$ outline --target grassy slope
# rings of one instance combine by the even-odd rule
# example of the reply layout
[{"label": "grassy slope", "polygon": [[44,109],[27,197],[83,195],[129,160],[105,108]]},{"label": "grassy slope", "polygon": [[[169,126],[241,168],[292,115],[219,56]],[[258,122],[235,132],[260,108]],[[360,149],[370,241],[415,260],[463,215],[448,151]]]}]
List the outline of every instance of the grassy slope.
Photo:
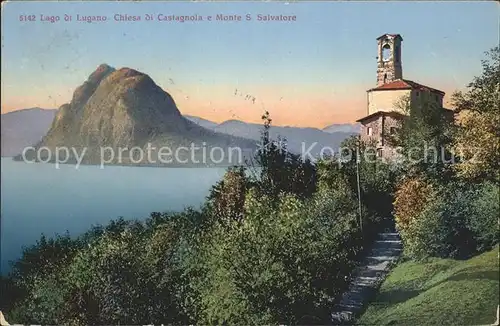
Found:
[{"label": "grassy slope", "polygon": [[465,261],[459,261],[448,259],[432,259],[425,262],[404,262],[395,267],[381,287],[378,295],[358,321],[360,325],[482,325],[495,323],[497,307],[499,303],[499,273],[498,246],[491,251]]}]

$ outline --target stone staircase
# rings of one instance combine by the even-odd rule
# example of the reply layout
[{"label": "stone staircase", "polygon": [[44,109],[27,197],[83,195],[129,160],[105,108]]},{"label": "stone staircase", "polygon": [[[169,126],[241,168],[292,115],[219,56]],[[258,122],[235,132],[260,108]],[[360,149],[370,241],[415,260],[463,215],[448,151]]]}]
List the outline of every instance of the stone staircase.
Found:
[{"label": "stone staircase", "polygon": [[379,233],[379,234],[372,248],[356,270],[354,272],[354,278],[347,291],[343,295],[340,302],[334,308],[332,315],[332,324],[337,325],[351,325],[364,309],[365,305],[371,300],[386,277],[394,262],[396,262],[402,251],[402,243],[398,233],[385,233]]}]

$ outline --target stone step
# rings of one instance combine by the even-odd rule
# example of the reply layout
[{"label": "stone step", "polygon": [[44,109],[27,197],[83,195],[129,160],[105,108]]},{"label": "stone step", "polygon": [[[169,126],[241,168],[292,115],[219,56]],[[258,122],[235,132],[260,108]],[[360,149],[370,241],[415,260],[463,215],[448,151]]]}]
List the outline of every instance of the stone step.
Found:
[{"label": "stone step", "polygon": [[352,283],[362,283],[360,284],[368,283],[372,284],[378,282],[378,281],[380,278],[380,273],[379,273],[373,277],[369,276],[363,277],[364,276],[357,277],[354,279]]},{"label": "stone step", "polygon": [[373,250],[381,248],[388,248],[386,247],[395,248],[400,248],[404,245],[400,242],[388,242],[391,241],[396,241],[394,240],[377,240],[377,241],[372,249]]},{"label": "stone step", "polygon": [[389,236],[400,237],[399,234],[400,233],[394,232],[382,232],[378,233],[379,238],[380,237]]},{"label": "stone step", "polygon": [[358,286],[373,287],[380,281],[376,280],[356,280],[356,281],[350,284],[350,286]]},{"label": "stone step", "polygon": [[360,274],[366,273],[370,274],[370,273],[382,271],[386,270],[390,264],[390,262],[388,261],[376,261],[376,263],[372,263],[358,267],[356,271],[358,273],[362,273]]},{"label": "stone step", "polygon": [[375,248],[368,254],[371,256],[392,256],[396,255],[398,256],[401,254],[402,250],[402,248]]},{"label": "stone step", "polygon": [[364,259],[366,260],[381,261],[393,261],[398,259],[400,257],[396,255],[391,255],[389,256],[368,256]]},{"label": "stone step", "polygon": [[376,244],[381,243],[390,243],[401,244],[401,240],[391,239],[383,239],[381,240],[375,240],[375,242]]},{"label": "stone step", "polygon": [[376,283],[377,282],[377,278],[357,278],[349,285],[356,286],[365,286],[369,287]]},{"label": "stone step", "polygon": [[362,301],[354,299],[346,298],[345,300],[344,298],[340,304],[340,306],[353,307],[358,307],[362,306]]},{"label": "stone step", "polygon": [[360,284],[351,284],[350,294],[351,293],[356,294],[356,296],[362,296],[371,295],[374,291],[373,287],[371,286]]},{"label": "stone step", "polygon": [[379,236],[374,240],[379,241],[401,241],[401,238],[399,237],[387,236],[383,236],[381,237]]},{"label": "stone step", "polygon": [[353,313],[349,311],[341,311],[343,312],[333,313],[332,312],[331,318],[334,325],[344,325],[350,323],[353,319]]},{"label": "stone step", "polygon": [[353,302],[362,302],[364,297],[363,292],[347,292],[349,293],[345,293],[342,298],[342,303],[345,303],[350,301]]},{"label": "stone step", "polygon": [[359,279],[350,284],[350,286],[359,286],[374,287],[379,281],[378,279],[370,280],[365,280]]},{"label": "stone step", "polygon": [[362,308],[363,304],[361,303],[343,303],[338,305],[339,310],[341,313],[344,312],[356,312],[360,310]]}]

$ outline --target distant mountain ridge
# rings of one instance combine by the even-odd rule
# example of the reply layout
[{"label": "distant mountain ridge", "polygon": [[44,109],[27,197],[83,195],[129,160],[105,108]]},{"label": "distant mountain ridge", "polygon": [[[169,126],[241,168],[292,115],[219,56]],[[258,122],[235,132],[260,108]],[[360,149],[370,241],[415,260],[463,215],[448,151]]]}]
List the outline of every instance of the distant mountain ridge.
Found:
[{"label": "distant mountain ridge", "polygon": [[[325,147],[338,151],[342,141],[350,136],[358,133],[356,125],[342,124],[343,131],[326,131],[315,128],[307,127],[271,126],[270,133],[271,138],[275,140],[280,137],[286,140],[288,150],[297,154],[309,153],[313,156],[317,157]],[[262,128],[262,124],[248,123],[238,120],[228,120],[218,124],[208,120],[193,116],[184,116],[192,121],[212,130],[217,132],[259,141]]]},{"label": "distant mountain ridge", "polygon": [[[71,148],[68,159],[72,163],[79,159],[75,153],[85,153],[81,163],[88,164],[100,164],[105,160],[107,164],[138,165],[163,165],[164,161],[157,161],[164,148],[169,155],[166,165],[191,164],[211,165],[217,160],[202,159],[201,155],[206,155],[200,151],[195,154],[180,149],[195,147],[207,149],[237,147],[251,153],[256,147],[256,143],[246,139],[220,134],[202,127],[183,117],[177,108],[173,98],[156,84],[148,75],[130,68],[115,69],[103,63],[92,73],[84,83],[75,90],[71,102],[60,107],[48,131],[36,148],[44,147],[50,149],[53,154],[57,148]],[[145,150],[152,151],[155,162],[149,157],[144,156]],[[110,155],[103,159],[103,152]],[[135,157],[132,148],[137,148]],[[48,154],[43,159],[49,160]],[[231,162],[235,164],[242,162]]]},{"label": "distant mountain ridge", "polygon": [[359,133],[361,129],[361,124],[357,123],[355,124],[333,124],[326,127],[321,130],[329,133],[338,132]]},{"label": "distant mountain ridge", "polygon": [[57,112],[57,109],[44,109],[36,107],[35,108],[23,109],[6,113],[1,115],[1,157],[11,157],[20,153],[25,147],[33,145],[39,142],[46,133],[50,126]]},{"label": "distant mountain ridge", "polygon": [[183,115],[184,117],[201,126],[205,128],[210,129],[214,128],[218,125],[217,123],[200,117],[189,115]]},{"label": "distant mountain ridge", "polygon": [[[6,114],[2,114],[2,127],[2,156],[13,156],[18,154],[22,151],[24,147],[33,145],[39,142],[48,130],[58,109],[44,109],[34,108],[32,109],[25,109],[12,112]],[[351,124],[336,124],[327,127],[321,130],[316,128],[305,128],[293,127],[273,126],[270,131],[272,139],[276,139],[281,136],[287,139],[289,150],[298,153],[302,150],[302,141],[306,146],[306,150],[313,142],[319,142],[311,151],[311,155],[318,155],[322,145],[332,147],[339,146],[341,141],[353,134],[359,133],[359,126]],[[260,139],[260,133],[263,125],[252,123],[248,123],[238,120],[228,120],[221,123],[217,123],[200,117],[189,115],[184,115],[184,117],[204,128],[220,133],[232,135],[257,141]],[[27,129],[32,130],[38,130],[33,134],[23,132]],[[23,138],[23,141],[17,142],[12,139]],[[40,112],[44,113],[44,118],[39,118]]]}]

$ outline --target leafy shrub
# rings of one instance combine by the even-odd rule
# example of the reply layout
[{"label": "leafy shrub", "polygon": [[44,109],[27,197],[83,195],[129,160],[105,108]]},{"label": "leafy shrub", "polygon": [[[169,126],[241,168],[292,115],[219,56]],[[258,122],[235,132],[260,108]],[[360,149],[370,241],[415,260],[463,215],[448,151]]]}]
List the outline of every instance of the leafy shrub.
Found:
[{"label": "leafy shrub", "polygon": [[[65,300],[66,289],[61,285],[61,281],[58,273],[54,273],[50,275],[46,275],[43,279],[39,279],[30,286],[24,295],[13,300],[10,298],[14,303],[7,309],[9,321],[21,322],[25,324],[63,324],[64,320],[62,319]],[[10,293],[3,292],[2,295],[9,296]]]},{"label": "leafy shrub", "polygon": [[12,265],[12,270],[4,281],[6,288],[2,290],[2,305],[9,313],[9,320],[21,321],[27,324],[39,323],[48,324],[57,324],[61,322],[59,318],[64,301],[63,293],[65,289],[60,286],[61,281],[59,271],[64,269],[83,246],[83,242],[79,239],[71,239],[68,233],[64,235],[57,235],[53,238],[48,238],[44,235],[32,246],[24,248],[20,259]]},{"label": "leafy shrub", "polygon": [[70,238],[69,234],[57,235],[53,238],[48,238],[43,234],[38,241],[34,245],[24,248],[20,259],[13,264],[12,268],[11,275],[16,277],[18,281],[18,286],[22,288],[29,288],[32,284],[57,270],[68,263],[82,246],[82,242]]},{"label": "leafy shrub", "polygon": [[475,198],[471,204],[471,214],[468,215],[467,222],[469,228],[474,234],[475,239],[477,243],[477,252],[483,252],[490,249],[499,242],[499,228],[500,206],[500,194],[498,186],[489,182],[485,182],[477,191]]},{"label": "leafy shrub", "polygon": [[499,206],[499,193],[498,186],[490,183],[486,183],[479,186],[463,183],[454,182],[446,185],[432,188],[434,195],[428,200],[422,208],[416,207],[418,214],[412,217],[401,231],[401,235],[405,245],[405,252],[410,258],[420,259],[430,256],[447,258],[466,258],[492,248],[499,240],[498,220],[500,211]]},{"label": "leafy shrub", "polygon": [[278,138],[278,140],[271,140],[269,132],[272,120],[267,112],[262,116],[263,124],[263,128],[261,132],[260,150],[256,153],[255,158],[259,171],[253,174],[259,178],[254,178],[254,184],[262,194],[276,198],[282,193],[290,193],[302,199],[311,197],[316,189],[316,171],[315,167],[310,161],[288,151],[286,139],[282,138]]},{"label": "leafy shrub", "polygon": [[245,174],[246,170],[242,167],[234,167],[227,170],[222,180],[213,186],[207,199],[207,206],[211,209],[211,213],[215,219],[227,223],[233,220],[240,220],[243,216],[243,208],[245,201],[245,196],[249,183]]},{"label": "leafy shrub", "polygon": [[359,136],[352,136],[343,141],[341,145],[342,151],[342,157],[336,157],[324,159],[317,162],[318,188],[333,191],[337,189],[345,189],[346,184],[351,193],[353,200],[358,201],[358,174],[359,176],[359,190],[361,194],[361,201],[363,206],[362,215],[365,223],[370,222],[374,222],[369,229],[365,228],[365,239],[367,239],[367,244],[371,242],[378,232],[394,227],[394,221],[392,217],[393,207],[393,202],[396,180],[399,172],[394,165],[388,164],[376,157],[376,148],[369,142],[364,142],[359,139]]},{"label": "leafy shrub", "polygon": [[468,257],[475,252],[475,241],[472,233],[467,227],[466,219],[470,212],[470,204],[473,199],[473,192],[462,189],[440,189],[432,201],[428,202],[424,208],[420,211],[417,217],[411,220],[402,234],[405,246],[405,250],[406,254],[413,258],[418,259],[424,258],[429,256],[447,258],[464,258]]},{"label": "leafy shrub", "polygon": [[425,208],[428,203],[432,201],[435,194],[432,185],[423,178],[421,177],[405,178],[399,185],[395,193],[394,206],[394,216],[397,229],[404,234],[410,225],[420,214]]},{"label": "leafy shrub", "polygon": [[[60,237],[55,240],[42,238],[38,244],[27,250],[14,271],[9,277],[17,286],[16,291],[25,290],[10,304],[8,313],[9,319],[19,323],[66,324],[77,325],[100,324],[148,324],[153,322],[164,323],[189,323],[181,307],[181,293],[185,283],[179,261],[183,260],[186,244],[190,244],[190,239],[198,230],[198,224],[203,222],[199,212],[188,209],[184,213],[170,214],[153,213],[151,217],[143,223],[120,219],[111,222],[105,227],[97,227],[75,240]],[[79,244],[78,250],[71,255],[67,254],[56,260],[55,258],[61,252],[71,252],[74,243]],[[36,252],[39,259],[35,260],[31,257]]]},{"label": "leafy shrub", "polygon": [[456,128],[452,145],[455,152],[460,154],[461,160],[455,167],[460,176],[472,181],[489,180],[499,185],[500,179],[499,167],[500,163],[500,119],[498,101],[500,93],[500,45],[485,53],[487,57],[482,62],[482,74],[473,78],[472,82],[467,86],[467,90],[454,92],[451,99],[455,112],[461,112]]},{"label": "leafy shrub", "polygon": [[373,163],[365,163],[360,166],[361,198],[362,202],[366,207],[366,213],[372,221],[372,229],[374,234],[379,232],[383,228],[394,228],[394,220],[392,217],[395,188],[397,173],[390,165],[379,162]]}]

